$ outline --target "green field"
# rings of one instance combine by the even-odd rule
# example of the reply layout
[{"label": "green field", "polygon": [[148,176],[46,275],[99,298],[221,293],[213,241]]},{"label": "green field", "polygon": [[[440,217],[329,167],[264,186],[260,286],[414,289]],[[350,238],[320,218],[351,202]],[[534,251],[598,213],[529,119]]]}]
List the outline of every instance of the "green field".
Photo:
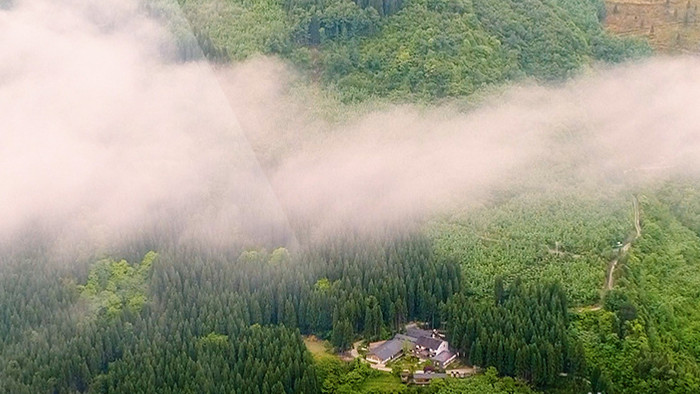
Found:
[{"label": "green field", "polygon": [[407,386],[401,382],[400,378],[387,373],[382,373],[382,374],[368,378],[360,387],[363,392],[368,393],[400,393],[404,391]]},{"label": "green field", "polygon": [[321,340],[314,336],[304,336],[304,343],[311,354],[316,358],[333,357],[337,357],[332,352],[332,345],[327,341]]}]

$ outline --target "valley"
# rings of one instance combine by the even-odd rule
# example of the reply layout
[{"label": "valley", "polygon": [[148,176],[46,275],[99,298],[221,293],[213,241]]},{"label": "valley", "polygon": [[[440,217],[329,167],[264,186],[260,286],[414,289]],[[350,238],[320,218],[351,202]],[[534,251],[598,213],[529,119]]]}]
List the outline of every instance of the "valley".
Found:
[{"label": "valley", "polygon": [[0,125],[0,393],[472,394],[588,393],[700,393],[700,114],[691,108],[700,100],[698,0],[103,0],[0,0]]}]

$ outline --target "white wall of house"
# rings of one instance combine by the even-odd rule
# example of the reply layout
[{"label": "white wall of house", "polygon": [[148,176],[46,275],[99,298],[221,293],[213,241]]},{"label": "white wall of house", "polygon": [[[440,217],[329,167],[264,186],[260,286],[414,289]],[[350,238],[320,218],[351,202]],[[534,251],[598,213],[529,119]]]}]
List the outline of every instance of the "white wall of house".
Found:
[{"label": "white wall of house", "polygon": [[366,359],[370,362],[375,363],[381,363],[381,361],[378,356],[371,354],[373,355],[368,355]]},{"label": "white wall of house", "polygon": [[446,341],[442,341],[435,353],[435,354],[439,354],[444,351],[447,351],[449,346],[448,342]]}]

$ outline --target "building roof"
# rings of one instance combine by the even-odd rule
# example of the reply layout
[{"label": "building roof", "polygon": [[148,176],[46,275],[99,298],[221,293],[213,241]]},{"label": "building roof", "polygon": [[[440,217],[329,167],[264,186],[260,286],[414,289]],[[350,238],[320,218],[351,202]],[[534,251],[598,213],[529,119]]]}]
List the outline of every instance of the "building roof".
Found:
[{"label": "building roof", "polygon": [[412,375],[414,379],[428,379],[426,380],[441,378],[446,378],[448,374],[442,373],[437,373],[427,372],[429,373],[421,372],[416,372]]},{"label": "building roof", "polygon": [[394,338],[395,339],[401,340],[404,341],[408,341],[414,343],[416,342],[417,338],[401,334],[396,334]]},{"label": "building roof", "polygon": [[407,326],[406,329],[406,336],[412,337],[417,339],[423,337],[430,337],[432,336],[432,332],[427,330],[420,329],[415,326]]},{"label": "building roof", "polygon": [[455,354],[448,350],[449,351],[444,351],[438,354],[431,358],[432,360],[437,361],[441,363],[443,363],[455,357]]},{"label": "building roof", "polygon": [[403,348],[403,341],[398,339],[392,339],[387,341],[383,344],[376,348],[369,353],[376,356],[381,360],[386,360],[391,358],[395,356],[401,352]]},{"label": "building roof", "polygon": [[443,341],[439,339],[428,337],[421,337],[416,340],[416,345],[433,350],[437,350],[440,345],[441,345]]}]

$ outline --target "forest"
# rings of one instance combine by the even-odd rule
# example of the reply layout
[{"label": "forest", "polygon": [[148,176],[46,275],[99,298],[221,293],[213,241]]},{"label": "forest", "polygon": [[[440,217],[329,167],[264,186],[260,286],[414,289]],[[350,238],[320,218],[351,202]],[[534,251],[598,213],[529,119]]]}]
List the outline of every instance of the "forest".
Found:
[{"label": "forest", "polygon": [[260,1],[178,0],[179,8],[167,0],[145,0],[145,6],[152,15],[165,19],[180,38],[180,56],[187,60],[202,55],[218,63],[245,59],[258,54],[282,55],[315,80],[319,80],[343,102],[389,99],[394,102],[426,102],[437,99],[466,96],[509,81],[533,79],[545,82],[562,80],[575,75],[596,62],[619,62],[649,55],[652,51],[644,41],[613,36],[604,31],[601,24],[606,14],[604,0],[381,0],[320,0],[264,0]]},{"label": "forest", "polygon": [[[67,254],[50,225],[29,217],[16,235],[0,232],[0,393],[422,393],[700,393],[700,184],[696,175],[633,178],[617,168],[597,177],[570,168],[587,153],[583,148],[559,163],[557,154],[538,160],[525,180],[514,170],[479,199],[470,200],[431,215],[365,231],[347,225],[318,230],[305,223],[288,224],[296,234],[246,243],[227,233],[225,246],[192,241],[176,231],[182,223],[175,217],[134,233],[105,249],[79,243],[74,254]],[[522,83],[548,87],[561,85],[596,68],[643,58],[653,54],[645,41],[612,35],[602,27],[607,13],[603,0],[140,0],[137,8],[145,17],[157,19],[175,39],[170,67],[201,63],[222,67],[262,55],[278,58],[297,72],[305,88],[324,92],[325,104],[309,100],[308,106],[331,106],[346,119],[379,104],[431,106],[476,101],[489,91]],[[383,341],[401,332],[409,321],[443,332],[459,356],[458,364],[477,372],[469,377],[436,379],[424,386],[402,384],[399,373],[377,370],[359,357],[348,357],[356,343]],[[561,133],[554,136],[576,144],[585,132],[559,118]],[[309,348],[310,337],[329,346],[321,354]],[[0,8],[11,10],[14,3],[0,1]],[[193,102],[176,107],[186,113]]]},{"label": "forest", "polygon": [[[700,200],[700,192],[686,179],[652,187],[639,194],[642,216],[642,237],[635,241],[618,274],[614,289],[603,294],[602,308],[589,308],[600,289],[604,267],[594,258],[579,268],[598,273],[592,281],[564,282],[561,275],[573,258],[530,247],[532,238],[517,238],[524,219],[518,207],[535,205],[533,197],[471,213],[470,220],[480,221],[462,231],[467,238],[489,221],[501,223],[500,231],[522,255],[521,260],[511,258],[498,242],[466,244],[462,236],[446,241],[447,234],[459,234],[452,224],[437,238],[421,231],[399,236],[395,233],[369,237],[356,234],[339,234],[297,251],[253,249],[236,255],[185,248],[166,249],[155,252],[135,248],[123,251],[131,260],[99,259],[68,267],[55,264],[40,249],[8,248],[2,255],[0,341],[0,391],[16,393],[51,392],[274,392],[361,392],[365,379],[376,379],[378,373],[363,363],[348,364],[333,357],[315,361],[301,339],[309,333],[328,340],[338,352],[349,348],[356,339],[376,340],[388,338],[408,321],[421,321],[445,330],[466,363],[490,369],[476,379],[436,382],[420,392],[477,392],[482,385],[510,387],[503,392],[538,390],[625,392],[690,392],[699,387],[697,323],[698,280],[695,266],[700,260],[700,241],[696,211],[688,208]],[[620,216],[606,222],[609,206],[564,214],[530,230],[531,237],[548,237],[556,230],[563,254],[610,249],[629,219],[621,200]],[[582,215],[602,228],[611,225],[612,233],[593,231],[591,240],[565,232],[573,217]],[[553,258],[565,266],[557,270],[539,269],[534,277],[522,268],[527,261],[547,267]],[[474,265],[475,261],[498,268],[489,282]],[[447,252],[449,245],[470,252],[462,256]],[[541,198],[542,207],[551,207],[551,201]],[[569,244],[566,239],[579,239],[582,245]],[[356,381],[344,380],[352,370]]]}]

